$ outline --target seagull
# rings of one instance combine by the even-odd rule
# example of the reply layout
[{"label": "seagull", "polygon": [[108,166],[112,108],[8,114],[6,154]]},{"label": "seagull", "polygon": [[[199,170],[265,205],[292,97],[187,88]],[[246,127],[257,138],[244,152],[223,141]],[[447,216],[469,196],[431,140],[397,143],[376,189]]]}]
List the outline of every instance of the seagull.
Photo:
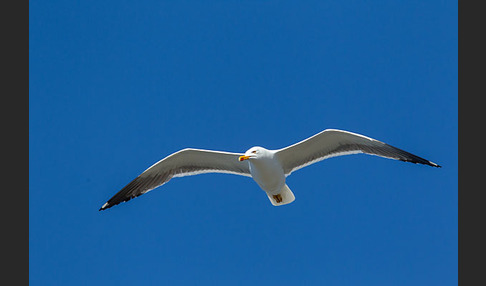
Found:
[{"label": "seagull", "polygon": [[338,156],[362,153],[418,164],[422,164],[440,168],[441,166],[418,156],[366,136],[346,131],[334,129],[327,129],[315,135],[297,143],[278,150],[270,150],[257,146],[251,148],[244,153],[236,153],[188,148],[176,152],[164,158],[151,166],[129,183],[104,204],[99,210],[104,210],[113,206],[144,194],[166,183],[172,178],[208,173],[227,173],[251,177],[267,195],[272,205],[277,206],[289,204],[295,200],[295,196],[284,181],[292,172],[325,159]]}]

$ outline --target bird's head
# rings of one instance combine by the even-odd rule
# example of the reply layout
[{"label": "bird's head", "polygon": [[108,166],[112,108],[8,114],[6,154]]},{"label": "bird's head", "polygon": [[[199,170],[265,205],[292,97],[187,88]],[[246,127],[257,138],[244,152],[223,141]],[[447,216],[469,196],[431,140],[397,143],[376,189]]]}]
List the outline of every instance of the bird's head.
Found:
[{"label": "bird's head", "polygon": [[245,154],[245,155],[239,157],[239,161],[250,160],[256,159],[260,159],[267,156],[268,150],[262,147],[260,147],[256,146],[258,147],[253,147],[246,151]]}]

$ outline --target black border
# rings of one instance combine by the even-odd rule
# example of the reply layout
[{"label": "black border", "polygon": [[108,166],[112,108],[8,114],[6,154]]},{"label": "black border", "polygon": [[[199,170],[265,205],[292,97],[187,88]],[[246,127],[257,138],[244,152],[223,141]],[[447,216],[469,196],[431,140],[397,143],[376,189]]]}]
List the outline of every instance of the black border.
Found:
[{"label": "black border", "polygon": [[480,88],[484,81],[484,64],[480,59],[484,54],[484,32],[480,21],[484,18],[482,10],[462,2],[458,7],[458,112],[459,116],[458,139],[458,172],[458,279],[459,285],[484,285],[484,256],[479,246],[485,244],[484,223],[482,217],[485,202],[482,198],[485,192],[485,183],[480,180],[485,177],[483,163],[484,152],[483,139],[484,125],[486,121],[482,116],[485,112],[483,103],[484,89]]},{"label": "black border", "polygon": [[29,1],[10,1],[3,4],[2,14],[3,30],[2,44],[3,72],[2,88],[3,94],[2,131],[2,157],[8,160],[2,160],[3,169],[2,180],[10,183],[2,188],[2,201],[1,214],[4,228],[2,229],[3,259],[6,266],[2,272],[2,281],[7,284],[11,281],[16,285],[29,285],[29,279],[29,150],[29,5]]}]

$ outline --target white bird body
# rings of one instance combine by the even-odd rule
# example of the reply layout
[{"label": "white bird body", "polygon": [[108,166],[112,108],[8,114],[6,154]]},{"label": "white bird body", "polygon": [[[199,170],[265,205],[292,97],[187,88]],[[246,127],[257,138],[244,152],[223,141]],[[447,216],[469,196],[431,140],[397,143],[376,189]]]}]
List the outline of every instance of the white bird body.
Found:
[{"label": "white bird body", "polygon": [[166,183],[172,178],[207,173],[227,173],[245,176],[251,176],[261,189],[265,191],[269,199],[274,206],[284,205],[295,201],[295,196],[284,181],[291,173],[304,167],[331,157],[360,153],[364,153],[392,159],[438,167],[439,165],[427,160],[372,138],[351,132],[333,129],[326,130],[290,146],[277,150],[269,150],[262,147],[252,147],[244,154],[218,151],[194,149],[184,149],[170,155],[154,164],[133,180],[103,205],[99,210],[103,210],[143,194]]},{"label": "white bird body", "polygon": [[285,175],[281,165],[279,163],[275,158],[275,152],[261,147],[255,147],[249,150],[255,150],[255,149],[262,153],[262,156],[257,159],[249,158],[249,166],[251,175],[254,181],[265,191],[271,194],[275,194],[279,192],[285,183]]},{"label": "white bird body", "polygon": [[277,158],[275,150],[269,150],[262,147],[253,147],[246,152],[245,155],[240,157],[240,160],[248,158],[250,172],[253,179],[267,195],[272,204],[276,206],[290,203],[295,200],[295,197],[291,191],[285,183],[285,179],[286,177],[282,165]]}]

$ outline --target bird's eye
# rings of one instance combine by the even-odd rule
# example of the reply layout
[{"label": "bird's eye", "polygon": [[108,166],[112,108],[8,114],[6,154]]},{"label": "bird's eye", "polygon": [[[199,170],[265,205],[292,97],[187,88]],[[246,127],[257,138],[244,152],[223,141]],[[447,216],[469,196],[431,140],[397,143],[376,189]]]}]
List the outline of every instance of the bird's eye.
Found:
[{"label": "bird's eye", "polygon": [[257,151],[255,150],[250,153],[257,153]]}]

